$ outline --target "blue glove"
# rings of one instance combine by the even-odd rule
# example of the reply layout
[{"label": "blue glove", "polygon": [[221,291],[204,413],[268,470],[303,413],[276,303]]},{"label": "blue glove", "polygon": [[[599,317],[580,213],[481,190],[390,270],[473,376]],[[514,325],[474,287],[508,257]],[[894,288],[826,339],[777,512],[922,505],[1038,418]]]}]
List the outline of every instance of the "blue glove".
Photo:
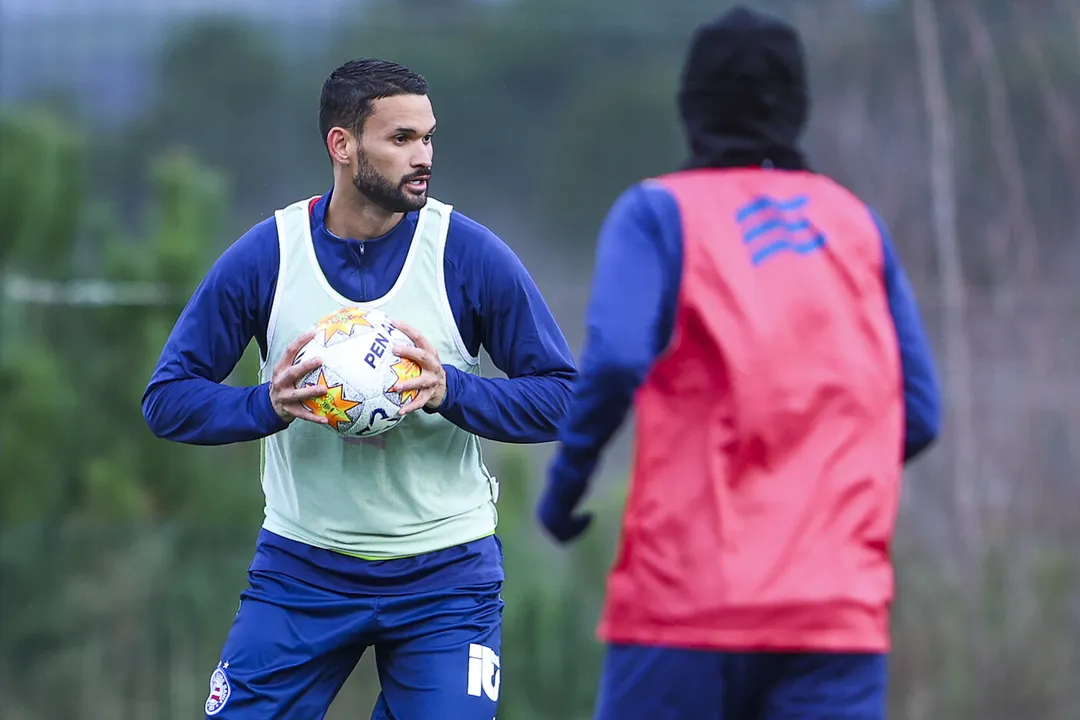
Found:
[{"label": "blue glove", "polygon": [[592,513],[575,511],[584,494],[588,484],[583,480],[577,482],[565,480],[552,476],[540,499],[537,509],[537,518],[540,523],[554,539],[561,543],[566,543],[580,536],[588,527],[592,520]]}]

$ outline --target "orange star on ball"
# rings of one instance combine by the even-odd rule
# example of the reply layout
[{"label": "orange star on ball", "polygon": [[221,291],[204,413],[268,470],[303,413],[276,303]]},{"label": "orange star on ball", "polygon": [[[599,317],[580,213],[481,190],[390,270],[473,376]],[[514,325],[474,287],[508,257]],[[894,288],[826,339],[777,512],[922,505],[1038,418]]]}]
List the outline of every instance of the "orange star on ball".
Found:
[{"label": "orange star on ball", "polygon": [[326,380],[324,372],[320,369],[318,381],[314,384],[327,387],[327,392],[321,396],[304,400],[303,404],[315,414],[326,418],[330,426],[339,431],[340,424],[347,424],[353,422],[347,412],[357,407],[362,403],[348,400],[343,395],[344,388],[341,384],[331,385]]},{"label": "orange star on ball", "polygon": [[[406,358],[401,358],[390,367],[397,377],[397,382],[418,377],[422,374],[422,370],[419,365],[410,359]],[[403,405],[412,401],[416,396],[418,391],[414,389],[400,394]]]},{"label": "orange star on ball", "polygon": [[344,309],[334,312],[321,319],[317,325],[317,329],[324,332],[324,343],[329,343],[335,334],[340,333],[346,337],[350,336],[357,326],[373,327],[366,317],[366,313],[353,309]]}]

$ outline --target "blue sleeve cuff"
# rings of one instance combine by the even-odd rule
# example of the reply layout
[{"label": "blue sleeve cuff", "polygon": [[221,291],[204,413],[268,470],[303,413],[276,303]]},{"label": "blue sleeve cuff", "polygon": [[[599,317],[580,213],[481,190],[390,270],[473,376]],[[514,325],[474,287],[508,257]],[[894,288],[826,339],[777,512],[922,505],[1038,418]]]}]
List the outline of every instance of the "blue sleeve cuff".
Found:
[{"label": "blue sleeve cuff", "polygon": [[258,419],[259,426],[266,429],[266,435],[270,435],[285,429],[289,425],[277,413],[273,406],[270,396],[270,383],[265,383],[255,388],[252,411],[254,416]]},{"label": "blue sleeve cuff", "polygon": [[424,411],[429,414],[441,413],[454,408],[457,399],[460,394],[463,372],[456,367],[448,364],[444,364],[443,368],[446,375],[446,393],[442,402],[438,408],[433,409],[425,407]]}]

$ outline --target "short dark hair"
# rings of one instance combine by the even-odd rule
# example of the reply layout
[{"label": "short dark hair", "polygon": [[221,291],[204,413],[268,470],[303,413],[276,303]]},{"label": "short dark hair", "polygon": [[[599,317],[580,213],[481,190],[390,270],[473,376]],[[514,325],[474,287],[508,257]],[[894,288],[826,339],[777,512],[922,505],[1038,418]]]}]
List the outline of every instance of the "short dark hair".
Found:
[{"label": "short dark hair", "polygon": [[348,61],[333,71],[323,85],[320,100],[319,123],[323,144],[332,128],[338,126],[346,128],[358,135],[362,132],[364,122],[372,111],[372,101],[383,98],[402,95],[427,95],[428,85],[424,77],[399,64],[379,59],[362,58]]}]

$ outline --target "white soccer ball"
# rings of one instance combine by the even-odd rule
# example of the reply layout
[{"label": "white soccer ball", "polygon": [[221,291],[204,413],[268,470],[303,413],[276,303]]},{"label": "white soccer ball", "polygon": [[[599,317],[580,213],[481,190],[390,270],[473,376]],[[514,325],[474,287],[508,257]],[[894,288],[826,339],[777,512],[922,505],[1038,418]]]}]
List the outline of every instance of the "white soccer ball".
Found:
[{"label": "white soccer ball", "polygon": [[372,437],[392,429],[404,418],[399,413],[400,408],[415,398],[416,390],[399,394],[391,389],[399,381],[420,376],[421,368],[410,359],[397,356],[394,352],[395,345],[415,346],[411,339],[393,325],[391,318],[379,310],[347,307],[324,316],[315,324],[316,336],[297,354],[294,364],[312,357],[321,358],[322,365],[301,379],[297,387],[323,385],[328,389],[324,395],[305,401],[305,405],[314,413],[327,419],[329,429],[345,437]]}]

